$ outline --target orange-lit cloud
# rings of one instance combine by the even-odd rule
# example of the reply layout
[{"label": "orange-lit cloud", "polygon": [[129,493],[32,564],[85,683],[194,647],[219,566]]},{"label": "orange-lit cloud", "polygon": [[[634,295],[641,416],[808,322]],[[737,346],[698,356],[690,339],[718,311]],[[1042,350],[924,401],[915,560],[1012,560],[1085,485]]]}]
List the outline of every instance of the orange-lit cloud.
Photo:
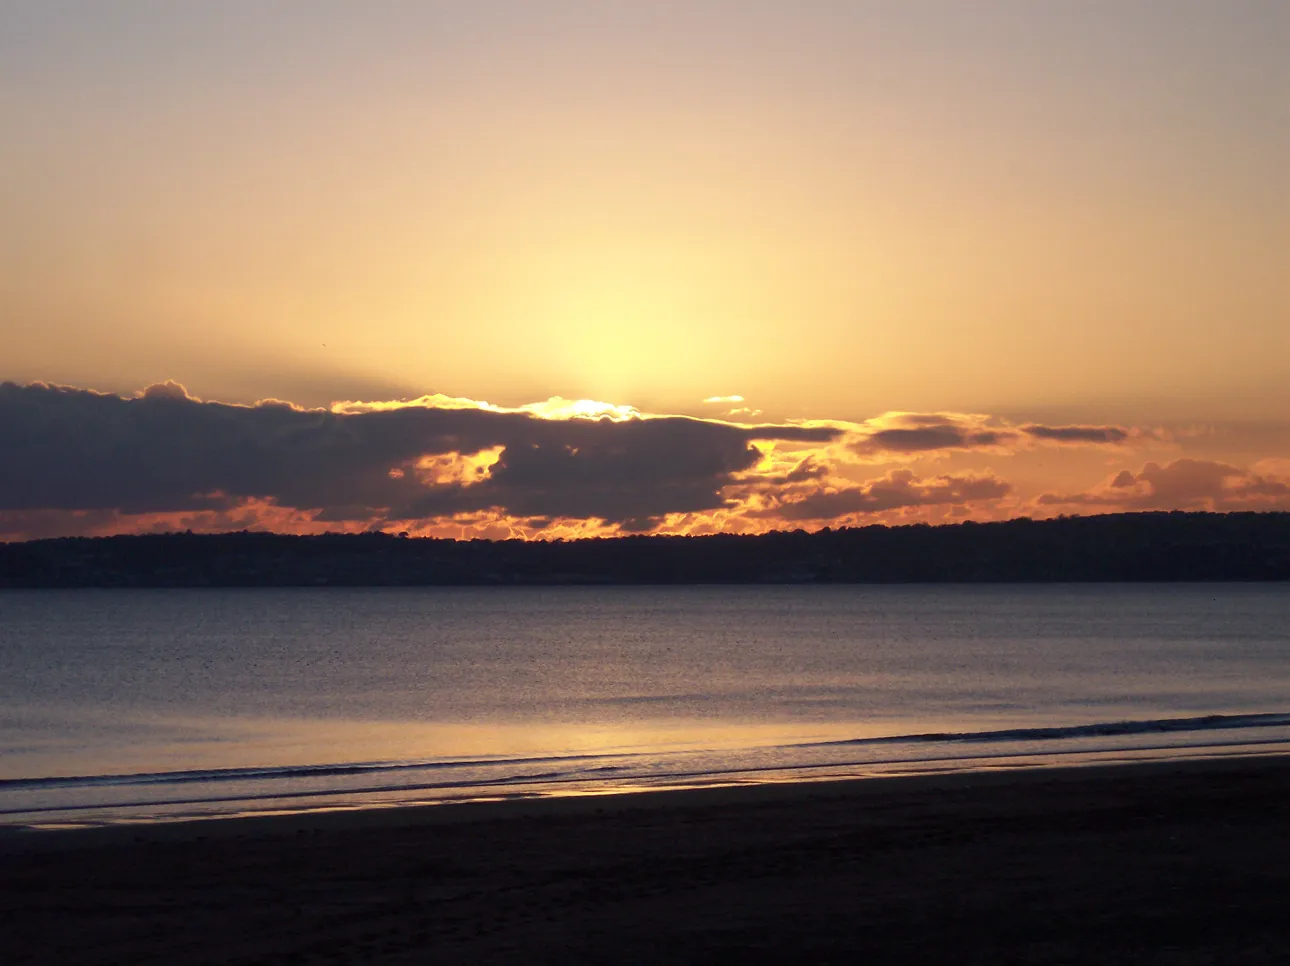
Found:
[{"label": "orange-lit cloud", "polygon": [[1213,510],[1290,509],[1290,477],[1282,460],[1267,460],[1266,470],[1279,470],[1280,474],[1258,472],[1216,461],[1181,458],[1164,465],[1149,461],[1137,473],[1124,469],[1091,490],[1072,493],[1044,493],[1034,501],[1038,507],[1094,507],[1106,510],[1202,509]]},{"label": "orange-lit cloud", "polygon": [[920,478],[908,469],[900,469],[857,486],[800,488],[786,496],[773,495],[765,507],[753,515],[788,521],[823,520],[862,516],[911,507],[932,506],[958,506],[1000,499],[1012,491],[1011,485],[990,473]]},{"label": "orange-lit cloud", "polygon": [[[467,487],[483,482],[500,459],[505,447],[498,445],[472,453],[453,452],[423,456],[413,465],[418,476],[424,486],[440,486],[453,485]],[[400,468],[394,468],[389,471],[392,478],[401,478],[406,471]]]}]

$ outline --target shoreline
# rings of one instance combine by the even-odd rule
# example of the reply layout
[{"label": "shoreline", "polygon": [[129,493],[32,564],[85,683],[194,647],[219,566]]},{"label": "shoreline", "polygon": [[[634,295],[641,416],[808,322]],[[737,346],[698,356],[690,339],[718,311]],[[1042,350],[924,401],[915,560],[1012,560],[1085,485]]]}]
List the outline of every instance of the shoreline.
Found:
[{"label": "shoreline", "polygon": [[211,964],[273,962],[306,964],[536,961],[653,963],[743,961],[1182,963],[1283,962],[1290,949],[1283,899],[1290,889],[1290,756],[1258,756],[659,791],[647,793],[228,819],[0,835],[5,874],[0,890],[0,958],[10,962]]},{"label": "shoreline", "polygon": [[[426,825],[490,822],[524,816],[596,813],[675,806],[744,805],[818,797],[828,793],[857,798],[904,791],[952,792],[954,788],[1049,779],[1061,782],[1098,778],[1100,773],[1142,770],[1142,774],[1223,771],[1224,765],[1247,762],[1290,769],[1290,747],[1276,739],[1284,751],[1272,751],[1256,742],[1238,744],[1230,750],[1218,745],[1168,757],[1114,757],[1136,748],[1069,754],[1070,760],[1059,762],[1045,756],[982,757],[976,766],[943,767],[940,759],[902,763],[898,770],[882,770],[883,761],[867,774],[820,774],[832,765],[809,766],[779,771],[785,778],[744,778],[737,770],[693,783],[594,789],[590,791],[481,794],[430,801],[375,801],[311,807],[284,807],[237,813],[68,821],[59,826],[55,810],[46,824],[0,824],[0,856],[28,851],[92,847],[120,840],[134,842],[207,840],[211,838],[240,838],[249,833],[280,834],[367,828],[410,828]],[[776,769],[756,770],[756,775],[776,775]]]},{"label": "shoreline", "polygon": [[[751,764],[701,770],[660,771],[648,769],[609,780],[576,773],[463,780],[352,785],[344,788],[318,788],[216,795],[221,771],[173,773],[178,781],[212,784],[211,789],[194,797],[122,799],[100,802],[20,805],[0,799],[0,851],[27,836],[111,828],[144,829],[175,825],[278,818],[399,811],[504,802],[529,803],[536,801],[589,798],[604,799],[711,789],[884,780],[923,775],[947,779],[995,772],[1056,771],[1154,763],[1165,766],[1187,762],[1290,755],[1290,736],[1248,737],[1241,730],[1258,725],[1284,726],[1287,716],[1282,712],[1008,730],[965,735],[952,733],[808,742],[800,747],[882,746],[968,738],[1012,738],[1023,741],[1054,736],[1147,737],[1201,725],[1230,734],[1204,744],[1135,744],[1042,750],[1038,746],[969,754],[908,756]],[[0,780],[0,793],[12,787],[99,785],[113,788],[168,778],[165,773],[109,774],[101,777]],[[354,771],[363,775],[434,768],[437,762],[294,767],[279,769],[289,775]],[[275,768],[249,769],[260,780]],[[233,778],[242,778],[241,769],[231,769]]]},{"label": "shoreline", "polygon": [[787,803],[824,797],[841,797],[858,801],[897,793],[953,793],[960,789],[1014,785],[1021,788],[1036,782],[1081,782],[1114,776],[1134,778],[1168,774],[1219,774],[1248,765],[1290,771],[1290,748],[1281,752],[1258,750],[1184,755],[1171,757],[1059,762],[1036,760],[1019,764],[1013,761],[949,770],[932,767],[857,775],[794,777],[777,780],[716,780],[711,783],[550,794],[479,796],[423,802],[344,805],[154,819],[147,818],[55,827],[0,824],[0,856],[31,852],[161,842],[240,840],[248,836],[286,836],[317,832],[408,828],[543,817],[561,817],[678,807],[693,808]]}]

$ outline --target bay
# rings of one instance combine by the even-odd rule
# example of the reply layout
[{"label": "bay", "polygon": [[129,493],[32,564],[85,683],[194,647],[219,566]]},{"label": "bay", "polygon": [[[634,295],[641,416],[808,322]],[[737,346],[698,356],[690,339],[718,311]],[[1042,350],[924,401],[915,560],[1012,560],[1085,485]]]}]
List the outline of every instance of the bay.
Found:
[{"label": "bay", "polygon": [[7,591],[0,595],[0,823],[30,824],[183,818],[271,808],[353,807],[517,795],[616,791],[690,783],[775,780],[922,769],[1030,765],[1120,755],[1228,754],[1280,748],[1290,737],[1290,588],[1279,584],[1079,585],[1024,585]]}]

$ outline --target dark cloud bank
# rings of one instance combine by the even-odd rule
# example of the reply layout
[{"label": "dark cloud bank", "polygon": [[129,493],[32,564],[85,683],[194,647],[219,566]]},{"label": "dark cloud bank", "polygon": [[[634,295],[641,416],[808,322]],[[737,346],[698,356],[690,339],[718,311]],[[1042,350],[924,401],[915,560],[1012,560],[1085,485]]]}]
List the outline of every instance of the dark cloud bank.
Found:
[{"label": "dark cloud bank", "polygon": [[[226,509],[248,499],[270,499],[279,505],[317,513],[319,519],[414,519],[495,508],[519,517],[592,517],[638,529],[667,513],[709,510],[726,505],[721,489],[759,460],[754,439],[828,442],[838,430],[789,426],[742,427],[688,418],[546,420],[521,413],[413,407],[355,413],[303,410],[278,402],[247,407],[192,400],[174,383],[152,387],[139,397],[127,399],[79,389],[0,383],[0,510],[116,510],[127,514]],[[424,456],[476,453],[502,446],[498,460],[478,483],[428,483],[414,466]]]}]

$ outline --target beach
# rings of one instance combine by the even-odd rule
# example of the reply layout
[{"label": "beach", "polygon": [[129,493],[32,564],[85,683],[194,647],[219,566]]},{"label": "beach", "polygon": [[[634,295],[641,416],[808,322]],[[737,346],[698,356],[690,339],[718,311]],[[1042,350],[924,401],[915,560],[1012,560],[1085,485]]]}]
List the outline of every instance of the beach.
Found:
[{"label": "beach", "polygon": [[706,963],[711,962],[1274,963],[1290,957],[1290,804],[1290,757],[1271,756],[707,788],[619,795],[365,810],[43,832],[6,830],[0,837],[0,960],[9,963],[144,964],[518,962]]}]

